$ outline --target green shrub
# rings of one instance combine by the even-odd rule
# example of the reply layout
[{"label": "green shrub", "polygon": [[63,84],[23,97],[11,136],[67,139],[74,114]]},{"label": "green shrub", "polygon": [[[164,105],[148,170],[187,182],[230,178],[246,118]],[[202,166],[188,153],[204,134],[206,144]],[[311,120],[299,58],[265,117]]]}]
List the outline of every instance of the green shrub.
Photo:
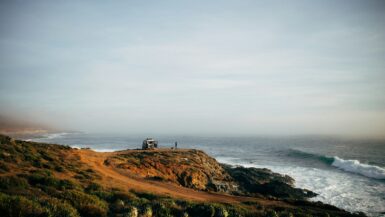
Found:
[{"label": "green shrub", "polygon": [[153,210],[154,216],[161,217],[170,217],[174,216],[172,214],[172,210],[164,204],[158,202],[154,204],[152,208],[153,208]]},{"label": "green shrub", "polygon": [[91,191],[93,192],[89,192],[89,194],[94,195],[103,200],[109,201],[109,202],[113,201],[113,193],[109,191]]},{"label": "green shrub", "polygon": [[92,183],[89,184],[85,189],[86,192],[89,193],[95,191],[99,191],[103,190],[102,186],[97,183],[92,182]]},{"label": "green shrub", "polygon": [[96,205],[90,204],[86,204],[88,205],[84,205],[78,208],[79,212],[80,213],[82,217],[106,217],[107,215],[107,209],[100,207]]},{"label": "green shrub", "polygon": [[103,200],[109,201],[112,202],[114,201],[114,192],[108,191],[104,191],[102,186],[96,183],[92,182],[84,189],[86,193],[97,196],[99,198]]},{"label": "green shrub", "polygon": [[88,173],[94,173],[96,172],[92,169],[90,168],[85,171]]},{"label": "green shrub", "polygon": [[57,187],[61,190],[75,189],[77,188],[77,184],[76,184],[70,180],[64,179],[63,180],[59,180],[58,185]]},{"label": "green shrub", "polygon": [[38,168],[42,168],[43,164],[42,163],[39,159],[34,159],[32,162],[32,164],[33,166]]},{"label": "green shrub", "polygon": [[50,162],[54,161],[54,158],[47,153],[48,152],[43,151],[39,151],[40,154],[42,158],[48,161],[52,161]]},{"label": "green shrub", "polygon": [[123,217],[137,217],[138,215],[138,209],[135,207],[131,207],[133,206],[129,207],[123,215]]},{"label": "green shrub", "polygon": [[28,182],[32,185],[37,185],[39,184],[49,186],[53,186],[55,183],[56,181],[57,180],[51,177],[39,174],[32,174],[27,176],[28,180]]},{"label": "green shrub", "polygon": [[42,163],[42,168],[48,169],[51,170],[55,168],[49,163]]},{"label": "green shrub", "polygon": [[287,211],[282,211],[284,212],[280,212],[279,215],[281,217],[294,217],[294,216],[291,212]]},{"label": "green shrub", "polygon": [[29,183],[32,185],[47,187],[50,186],[50,187],[54,187],[60,190],[73,189],[74,189],[78,186],[70,180],[65,180],[67,179],[62,180],[49,176],[37,174],[33,174],[28,176],[27,176]]},{"label": "green shrub", "polygon": [[135,200],[138,198],[135,195],[129,192],[124,192],[118,191],[120,192],[114,192],[113,195],[112,199],[113,201],[119,199],[125,202],[130,202]]},{"label": "green shrub", "polygon": [[41,201],[41,205],[48,208],[49,212],[50,212],[51,216],[56,217],[79,217],[79,214],[77,210],[65,201],[61,201],[55,198],[51,198]]},{"label": "green shrub", "polygon": [[92,216],[91,214],[95,215],[96,216],[103,216],[107,215],[108,206],[107,206],[106,202],[101,200],[97,197],[96,196],[87,194],[79,191],[73,190],[66,190],[57,196],[67,201],[71,204],[78,210],[82,217],[83,216]]},{"label": "green shrub", "polygon": [[59,165],[55,165],[54,168],[57,172],[64,172],[64,167],[63,167]]},{"label": "green shrub", "polygon": [[0,170],[1,170],[5,172],[9,172],[10,170],[10,169],[5,163],[1,162],[0,163]]},{"label": "green shrub", "polygon": [[30,200],[22,196],[11,196],[1,193],[0,194],[0,210],[1,216],[6,217],[46,217],[50,216],[50,214],[47,208],[41,206],[38,202]]},{"label": "green shrub", "polygon": [[32,171],[33,173],[33,174],[45,176],[52,176],[52,172],[50,170],[46,169],[40,169]]},{"label": "green shrub", "polygon": [[278,213],[277,215],[276,211],[272,210],[267,210],[264,215],[264,216],[269,217],[278,217]]},{"label": "green shrub", "polygon": [[139,216],[146,217],[152,217],[153,215],[153,211],[151,206],[147,205],[143,206],[140,210],[140,214],[142,214]]},{"label": "green shrub", "polygon": [[190,216],[201,216],[214,217],[215,213],[215,207],[211,204],[196,204],[187,208],[187,211]]},{"label": "green shrub", "polygon": [[27,180],[21,177],[13,176],[1,176],[0,179],[0,189],[9,190],[7,189],[16,188],[23,188],[23,189],[29,186]]},{"label": "green shrub", "polygon": [[125,207],[125,202],[119,199],[117,200],[111,204],[110,205],[110,210],[114,213],[120,213],[124,211]]},{"label": "green shrub", "polygon": [[135,192],[135,193],[138,197],[147,199],[151,201],[159,198],[160,197],[156,195],[148,192]]},{"label": "green shrub", "polygon": [[223,207],[220,206],[216,208],[215,211],[215,217],[227,217],[229,216],[229,212]]}]

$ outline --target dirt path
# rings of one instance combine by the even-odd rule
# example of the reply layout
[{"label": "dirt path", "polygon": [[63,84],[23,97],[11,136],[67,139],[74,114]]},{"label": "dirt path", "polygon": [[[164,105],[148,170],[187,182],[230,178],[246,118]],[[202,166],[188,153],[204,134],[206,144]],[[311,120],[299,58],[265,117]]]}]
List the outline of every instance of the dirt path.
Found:
[{"label": "dirt path", "polygon": [[133,178],[125,174],[105,165],[104,162],[107,158],[116,154],[115,152],[107,153],[95,152],[91,150],[80,150],[76,152],[79,154],[81,161],[91,166],[96,171],[102,175],[102,185],[110,187],[118,187],[126,190],[131,189],[139,191],[145,191],[157,194],[170,196],[170,197],[188,200],[207,202],[233,203],[239,203],[243,201],[254,201],[266,206],[272,205],[277,206],[288,207],[290,205],[281,201],[275,201],[263,199],[247,197],[242,197],[223,194],[198,191],[180,186],[170,183],[150,181],[145,179]]}]

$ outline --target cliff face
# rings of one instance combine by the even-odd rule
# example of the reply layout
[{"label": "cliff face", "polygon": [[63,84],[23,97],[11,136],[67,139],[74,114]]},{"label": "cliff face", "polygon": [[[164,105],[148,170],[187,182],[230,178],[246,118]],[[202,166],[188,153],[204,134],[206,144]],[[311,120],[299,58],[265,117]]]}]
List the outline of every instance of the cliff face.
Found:
[{"label": "cliff face", "polygon": [[6,136],[0,135],[0,210],[1,216],[9,217],[40,216],[65,216],[69,217],[90,216],[110,217],[135,216],[159,217],[166,216],[225,216],[229,217],[278,216],[361,216],[357,214],[352,214],[332,206],[319,203],[307,202],[304,198],[312,195],[308,192],[292,187],[293,180],[289,177],[274,173],[269,170],[263,169],[232,167],[225,165],[221,165],[215,160],[201,151],[195,150],[169,150],[164,149],[147,151],[137,150],[131,150],[109,153],[100,153],[89,150],[78,150],[65,146],[30,142],[14,140]]}]

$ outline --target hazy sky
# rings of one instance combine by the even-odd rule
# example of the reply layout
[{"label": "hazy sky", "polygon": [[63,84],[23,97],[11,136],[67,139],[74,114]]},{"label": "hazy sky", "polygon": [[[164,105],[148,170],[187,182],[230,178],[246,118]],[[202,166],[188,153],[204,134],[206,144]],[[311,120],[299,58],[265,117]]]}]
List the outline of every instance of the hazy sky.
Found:
[{"label": "hazy sky", "polygon": [[125,133],[209,134],[304,134],[385,135],[385,1],[351,1],[184,1],[0,1],[0,115],[32,120],[59,128],[92,132]]}]

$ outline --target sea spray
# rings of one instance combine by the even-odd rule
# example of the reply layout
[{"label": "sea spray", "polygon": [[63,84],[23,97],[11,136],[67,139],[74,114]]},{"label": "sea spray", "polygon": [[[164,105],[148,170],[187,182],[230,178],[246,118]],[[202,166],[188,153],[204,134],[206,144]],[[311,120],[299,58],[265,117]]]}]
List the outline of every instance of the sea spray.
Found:
[{"label": "sea spray", "polygon": [[332,166],[342,169],[342,170],[363,175],[367,177],[378,179],[385,179],[385,169],[378,166],[365,164],[361,163],[357,160],[346,160],[342,159],[337,156],[335,156],[333,161]]}]

